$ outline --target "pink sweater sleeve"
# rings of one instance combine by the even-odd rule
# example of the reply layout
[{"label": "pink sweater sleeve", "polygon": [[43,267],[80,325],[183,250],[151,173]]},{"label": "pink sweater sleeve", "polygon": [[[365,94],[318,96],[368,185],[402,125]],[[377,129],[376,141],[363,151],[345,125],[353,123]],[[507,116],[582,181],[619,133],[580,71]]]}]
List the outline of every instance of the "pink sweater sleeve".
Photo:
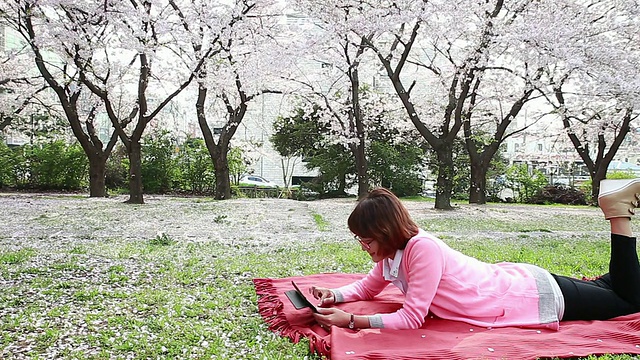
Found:
[{"label": "pink sweater sleeve", "polygon": [[[445,262],[442,250],[435,241],[426,240],[423,237],[422,241],[411,240],[405,250],[401,265],[405,270],[408,289],[405,295],[405,301],[402,308],[391,314],[375,314],[381,319],[384,328],[397,329],[415,329],[421,327],[428,312],[444,271]],[[335,289],[340,295],[339,301],[345,302],[370,299],[382,291],[390,283],[384,279],[382,262],[378,262],[370,272],[362,279],[349,285]]]}]

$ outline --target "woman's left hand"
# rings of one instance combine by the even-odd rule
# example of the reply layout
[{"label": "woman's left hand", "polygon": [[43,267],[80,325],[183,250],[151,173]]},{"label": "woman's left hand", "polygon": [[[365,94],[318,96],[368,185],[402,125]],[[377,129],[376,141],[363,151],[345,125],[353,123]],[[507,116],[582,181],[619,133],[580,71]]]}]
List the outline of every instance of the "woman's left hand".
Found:
[{"label": "woman's left hand", "polygon": [[318,313],[313,314],[316,321],[324,328],[328,330],[333,325],[340,327],[348,327],[349,322],[351,317],[351,314],[339,309],[335,308],[318,308]]}]

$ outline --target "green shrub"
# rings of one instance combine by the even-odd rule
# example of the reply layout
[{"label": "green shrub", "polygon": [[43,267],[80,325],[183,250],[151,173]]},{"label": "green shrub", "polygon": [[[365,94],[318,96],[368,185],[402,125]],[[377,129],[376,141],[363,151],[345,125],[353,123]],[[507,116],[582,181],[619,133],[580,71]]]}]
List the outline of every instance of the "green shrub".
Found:
[{"label": "green shrub", "polygon": [[587,205],[587,199],[585,193],[575,188],[562,185],[549,185],[538,190],[536,194],[529,200],[529,203],[538,204],[549,204],[556,203],[570,205]]},{"label": "green shrub", "polygon": [[173,183],[177,178],[178,168],[174,159],[174,153],[177,148],[175,144],[175,140],[171,138],[169,132],[165,131],[161,131],[144,137],[142,148],[142,182],[145,193],[166,193],[173,190]]},{"label": "green shrub", "polygon": [[619,170],[615,170],[617,171],[608,172],[606,176],[606,179],[633,179],[638,177],[635,173],[629,170],[623,171]]},{"label": "green shrub", "polygon": [[35,145],[25,145],[23,150],[26,158],[29,177],[29,185],[34,188],[46,190],[79,190],[86,187],[88,182],[88,160],[81,147],[76,143],[67,146],[63,140],[56,140],[51,142]]},{"label": "green shrub", "polygon": [[307,182],[303,182],[298,186],[291,186],[289,194],[289,198],[300,201],[318,200],[320,194],[308,187]]},{"label": "green shrub", "polygon": [[513,190],[516,195],[518,202],[525,203],[529,201],[539,190],[541,188],[547,184],[547,178],[539,170],[535,169],[530,172],[527,164],[514,164],[507,169],[506,177],[508,186]]},{"label": "green shrub", "polygon": [[20,160],[24,161],[19,154],[19,151],[11,149],[2,141],[0,141],[0,188],[7,187],[13,187],[17,186],[18,182],[18,178],[17,171]]},{"label": "green shrub", "polygon": [[422,180],[415,174],[402,174],[401,176],[397,176],[395,181],[396,182],[392,183],[391,189],[396,195],[400,197],[413,196],[420,194],[422,190]]},{"label": "green shrub", "polygon": [[368,154],[369,158],[368,169],[370,178],[373,183],[387,187],[397,195],[401,197],[418,195],[422,189],[422,181],[420,177],[421,165],[424,158],[424,150],[417,144],[413,143],[391,144],[381,141],[372,141]]},{"label": "green shrub", "polygon": [[16,162],[14,164],[14,173],[16,180],[16,188],[24,188],[29,186],[30,182],[30,170],[29,161],[27,157],[28,153],[28,150],[26,146],[21,146],[13,149],[16,158]]},{"label": "green shrub", "polygon": [[128,189],[128,179],[129,165],[126,149],[123,145],[117,145],[110,155],[106,163],[105,176],[105,186],[109,189],[115,190],[116,189]]},{"label": "green shrub", "polygon": [[205,143],[203,139],[197,139],[189,138],[180,148],[177,159],[177,165],[180,190],[198,194],[212,193],[215,189],[215,174],[212,161]]},{"label": "green shrub", "polygon": [[238,183],[241,177],[248,172],[251,161],[248,159],[243,151],[240,147],[231,147],[228,152],[227,159],[229,170],[229,176],[233,179],[232,183]]},{"label": "green shrub", "polygon": [[80,144],[76,142],[68,146],[66,149],[64,160],[62,165],[63,167],[63,184],[62,189],[73,190],[78,190],[86,188],[88,186],[89,172],[89,162],[85,153]]}]

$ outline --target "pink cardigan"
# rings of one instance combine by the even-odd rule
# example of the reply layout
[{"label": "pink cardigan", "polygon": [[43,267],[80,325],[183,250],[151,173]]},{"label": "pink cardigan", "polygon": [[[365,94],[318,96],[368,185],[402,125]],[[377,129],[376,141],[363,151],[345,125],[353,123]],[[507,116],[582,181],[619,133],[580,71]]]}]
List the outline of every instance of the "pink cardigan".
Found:
[{"label": "pink cardigan", "polygon": [[[373,315],[370,320],[372,326],[396,329],[415,329],[422,326],[429,311],[441,318],[462,321],[478,326],[489,327],[519,326],[558,329],[559,321],[547,271],[532,265],[511,263],[488,264],[454,250],[434,236],[421,230],[418,235],[410,239],[403,253],[399,271],[404,274],[407,285],[404,306],[394,313]],[[384,279],[383,272],[383,261],[379,261],[364,278],[351,284],[334,290],[337,302],[345,302],[370,299],[382,291],[391,282]]]}]

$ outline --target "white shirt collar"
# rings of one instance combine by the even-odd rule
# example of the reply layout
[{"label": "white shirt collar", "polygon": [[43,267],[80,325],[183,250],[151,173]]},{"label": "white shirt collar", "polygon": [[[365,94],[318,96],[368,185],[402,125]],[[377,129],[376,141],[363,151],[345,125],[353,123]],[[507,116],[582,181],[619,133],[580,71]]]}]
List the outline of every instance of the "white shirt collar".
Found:
[{"label": "white shirt collar", "polygon": [[399,249],[396,252],[393,259],[385,259],[383,264],[383,268],[384,278],[387,280],[392,280],[397,278],[399,273],[399,269],[401,262],[404,250]]}]

